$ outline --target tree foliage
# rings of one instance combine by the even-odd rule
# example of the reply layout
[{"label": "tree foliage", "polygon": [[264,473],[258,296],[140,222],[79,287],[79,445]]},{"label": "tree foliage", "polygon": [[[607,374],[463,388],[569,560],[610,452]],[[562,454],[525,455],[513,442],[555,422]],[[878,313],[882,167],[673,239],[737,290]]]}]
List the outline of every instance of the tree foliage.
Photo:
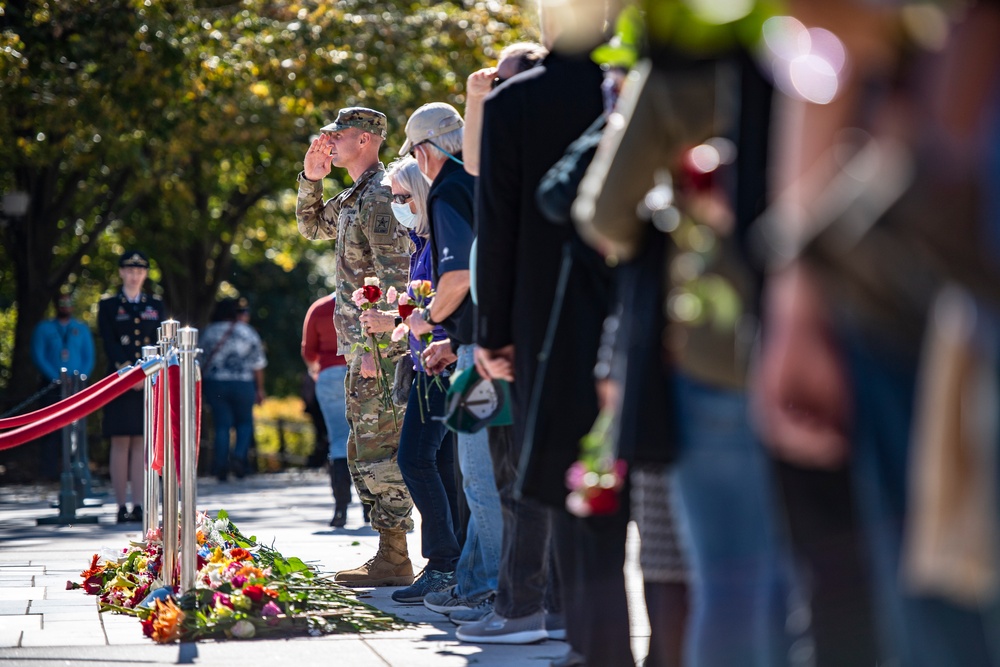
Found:
[{"label": "tree foliage", "polygon": [[[310,244],[299,237],[294,223],[294,179],[311,136],[343,106],[362,105],[384,110],[391,124],[385,159],[402,143],[404,122],[412,110],[428,101],[449,101],[461,109],[466,75],[493,61],[502,46],[536,36],[517,4],[496,2],[439,3],[426,0],[311,2],[179,0],[32,0],[0,4],[0,192],[25,191],[31,200],[25,217],[0,221],[0,309],[15,309],[14,353],[0,352],[0,383],[24,395],[33,387],[27,341],[62,285],[72,285],[92,322],[97,295],[117,284],[115,259],[124,248],[139,247],[152,255],[156,278],[175,318],[199,327],[206,322],[218,291],[232,291],[238,268],[263,262],[288,272],[305,260],[313,285],[282,284],[285,298],[307,307],[330,264],[312,262],[333,246]],[[267,320],[255,322],[267,338]]]}]

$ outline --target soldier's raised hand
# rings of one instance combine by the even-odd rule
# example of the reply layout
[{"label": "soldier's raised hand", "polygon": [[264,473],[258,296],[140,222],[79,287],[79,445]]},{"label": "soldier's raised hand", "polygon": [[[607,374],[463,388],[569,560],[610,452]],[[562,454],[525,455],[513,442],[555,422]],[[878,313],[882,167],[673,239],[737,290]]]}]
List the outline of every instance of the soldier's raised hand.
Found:
[{"label": "soldier's raised hand", "polygon": [[333,158],[331,152],[333,142],[332,137],[326,134],[322,134],[313,140],[305,156],[303,172],[305,177],[312,181],[321,180],[330,172]]}]

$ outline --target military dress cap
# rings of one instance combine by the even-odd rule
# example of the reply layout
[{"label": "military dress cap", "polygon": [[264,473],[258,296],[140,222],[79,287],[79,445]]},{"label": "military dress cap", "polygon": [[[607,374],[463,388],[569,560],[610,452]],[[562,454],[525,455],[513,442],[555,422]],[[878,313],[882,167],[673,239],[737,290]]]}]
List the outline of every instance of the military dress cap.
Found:
[{"label": "military dress cap", "polygon": [[128,250],[122,254],[119,260],[119,267],[135,267],[148,269],[150,265],[147,257],[143,252],[136,250]]},{"label": "military dress cap", "polygon": [[399,152],[400,156],[409,154],[413,147],[419,144],[456,130],[464,126],[464,122],[458,111],[450,104],[435,102],[423,105],[413,112],[408,120],[405,128],[406,140]]},{"label": "military dress cap", "polygon": [[385,114],[372,109],[360,107],[341,108],[335,121],[321,128],[321,132],[334,132],[343,130],[351,127],[355,127],[379,136],[384,139],[387,135],[387,120]]}]

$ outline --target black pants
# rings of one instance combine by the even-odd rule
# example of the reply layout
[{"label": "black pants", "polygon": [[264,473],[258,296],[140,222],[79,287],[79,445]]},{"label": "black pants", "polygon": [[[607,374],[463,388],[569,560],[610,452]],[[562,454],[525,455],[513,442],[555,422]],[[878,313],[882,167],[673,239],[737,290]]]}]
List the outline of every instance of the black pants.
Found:
[{"label": "black pants", "polygon": [[630,630],[623,569],[628,518],[628,497],[623,497],[620,511],[613,515],[582,519],[562,510],[552,510],[554,530],[554,547],[561,580],[563,605],[565,611],[568,642],[572,649],[584,657],[589,667],[633,667],[634,661],[630,644]]},{"label": "black pants", "polygon": [[489,431],[489,442],[496,484],[500,498],[503,526],[502,550],[500,559],[497,595],[494,604],[495,612],[506,618],[519,618],[544,610],[553,613],[562,611],[556,568],[552,566],[551,539],[551,511],[537,502],[514,497],[521,448],[514,437],[512,427],[491,427]]},{"label": "black pants", "polygon": [[783,496],[788,519],[789,533],[797,559],[803,567],[809,590],[812,622],[811,631],[816,644],[816,667],[839,667],[845,665],[874,665],[877,660],[874,617],[870,604],[870,585],[868,568],[864,556],[864,548],[854,510],[849,471],[808,470],[778,461],[775,466],[777,480]]}]

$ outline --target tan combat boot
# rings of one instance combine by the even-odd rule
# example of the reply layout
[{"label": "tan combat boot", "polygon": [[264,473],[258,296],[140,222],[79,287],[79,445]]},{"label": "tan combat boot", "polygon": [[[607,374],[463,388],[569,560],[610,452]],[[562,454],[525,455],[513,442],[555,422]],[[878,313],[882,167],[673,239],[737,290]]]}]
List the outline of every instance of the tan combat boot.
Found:
[{"label": "tan combat boot", "polygon": [[414,577],[411,561],[408,557],[405,530],[380,532],[379,548],[375,556],[362,566],[354,569],[337,572],[334,581],[342,585],[350,587],[407,586],[413,583]]}]

